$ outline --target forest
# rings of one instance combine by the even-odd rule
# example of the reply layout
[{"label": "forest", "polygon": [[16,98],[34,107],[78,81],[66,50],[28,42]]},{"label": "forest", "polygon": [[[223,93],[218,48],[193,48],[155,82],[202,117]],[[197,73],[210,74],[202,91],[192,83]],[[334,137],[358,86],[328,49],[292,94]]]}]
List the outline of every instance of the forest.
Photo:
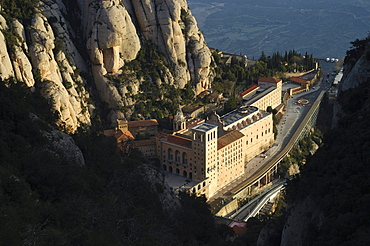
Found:
[{"label": "forest", "polygon": [[[145,170],[156,170],[156,166],[150,166],[140,152],[133,151],[129,157],[118,151],[114,139],[108,138],[96,131],[82,131],[74,135],[72,141],[69,136],[56,130],[49,122],[54,118],[48,107],[48,102],[36,93],[32,93],[21,83],[16,83],[12,80],[0,81],[0,147],[0,245],[153,245],[226,245],[226,236],[232,234],[229,228],[216,225],[204,197],[192,197],[185,193],[173,200],[173,210],[165,211],[159,196],[165,193],[171,194],[168,186],[164,184],[163,178],[157,178],[153,184],[144,177]],[[72,151],[65,142],[81,150],[81,156],[73,156]]]}]

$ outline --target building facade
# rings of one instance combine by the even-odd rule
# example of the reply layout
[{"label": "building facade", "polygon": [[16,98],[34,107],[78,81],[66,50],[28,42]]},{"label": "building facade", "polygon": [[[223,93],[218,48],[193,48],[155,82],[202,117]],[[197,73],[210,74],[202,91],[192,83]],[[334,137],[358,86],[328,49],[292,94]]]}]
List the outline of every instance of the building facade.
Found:
[{"label": "building facade", "polygon": [[244,104],[256,107],[264,111],[270,106],[274,109],[280,105],[282,101],[282,80],[273,78],[264,77],[260,77],[258,81],[258,88],[256,85],[251,88],[256,88],[258,89],[253,95],[248,97],[247,96],[243,96]]},{"label": "building facade", "polygon": [[212,196],[220,189],[244,174],[245,166],[249,160],[264,151],[272,145],[274,141],[272,115],[257,108],[252,106],[243,106],[221,117],[215,113],[205,122],[201,122],[189,128],[182,129],[172,134],[163,135],[157,139],[157,155],[164,170],[171,173],[185,177],[189,179],[198,181],[196,185],[190,188],[190,192],[194,193],[198,195],[203,194],[208,198]]}]

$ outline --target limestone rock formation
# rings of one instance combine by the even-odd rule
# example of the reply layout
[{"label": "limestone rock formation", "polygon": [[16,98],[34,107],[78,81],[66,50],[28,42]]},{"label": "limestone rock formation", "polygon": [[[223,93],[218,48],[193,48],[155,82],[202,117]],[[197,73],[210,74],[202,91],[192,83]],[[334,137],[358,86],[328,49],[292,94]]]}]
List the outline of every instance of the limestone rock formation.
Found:
[{"label": "limestone rock formation", "polygon": [[28,49],[26,42],[26,36],[25,31],[23,26],[19,21],[15,19],[12,23],[13,26],[17,35],[20,39],[17,46],[14,47],[14,53],[12,59],[12,63],[15,75],[15,76],[18,80],[22,81],[29,87],[30,87],[34,86],[35,82],[34,77],[32,71],[32,65],[30,61],[25,53],[25,50],[27,53]]},{"label": "limestone rock formation", "polygon": [[[105,75],[113,75],[125,73],[124,64],[135,59],[140,49],[145,49],[144,43],[153,43],[166,58],[169,64],[161,73],[161,78],[156,82],[159,86],[163,83],[173,85],[181,89],[192,80],[196,94],[210,88],[213,77],[213,71],[210,66],[211,62],[211,54],[197,25],[195,19],[188,8],[186,1],[160,0],[120,1],[116,0],[104,1],[89,0],[91,1],[78,1],[83,15],[81,20],[92,64],[94,79],[100,96],[113,110],[123,106],[129,107],[136,103],[128,96],[127,87],[135,88],[130,94],[135,95],[139,90],[139,86],[142,81],[135,76],[128,79],[125,84],[113,85]],[[117,110],[111,114],[118,114]]]},{"label": "limestone rock formation", "polygon": [[[369,47],[367,52],[366,51],[353,63],[347,62],[349,63],[344,64],[343,75],[339,85],[339,95],[343,91],[345,91],[349,89],[358,87],[362,83],[367,82],[370,75],[369,64],[370,62],[367,53],[369,51]],[[341,114],[343,113],[341,107],[338,103],[335,103],[333,109],[332,129],[336,127]]]},{"label": "limestone rock formation", "polygon": [[10,58],[7,50],[5,38],[3,34],[3,30],[5,30],[8,28],[6,24],[6,20],[0,15],[0,78],[3,79],[9,78],[10,76],[14,76]]},{"label": "limestone rock formation", "polygon": [[288,208],[289,215],[284,227],[281,238],[281,246],[286,246],[293,245],[300,246],[307,245],[313,232],[315,227],[319,228],[321,226],[323,219],[323,214],[320,208],[316,207],[314,203],[310,197],[308,197],[303,200],[296,203]]},{"label": "limestone rock formation", "polygon": [[[135,110],[135,95],[143,92],[141,88],[142,83],[149,80],[156,86],[169,85],[182,90],[190,82],[196,95],[210,87],[214,76],[210,65],[212,57],[194,18],[189,10],[185,0],[140,0],[136,1],[124,0],[79,0],[75,2],[56,0],[41,0],[30,24],[25,25],[21,20],[9,20],[0,16],[0,55],[0,79],[14,77],[28,86],[40,89],[42,93],[52,104],[53,109],[59,117],[58,124],[68,132],[75,132],[80,125],[89,125],[94,109],[90,94],[96,88],[98,95],[111,111],[108,117],[114,118],[119,117],[129,117]],[[127,64],[137,58],[139,52],[149,49],[153,44],[161,58],[161,65],[156,72],[158,76],[150,78],[145,77]],[[17,44],[7,43],[4,33],[10,33]],[[125,77],[118,83],[113,80],[116,76]]]},{"label": "limestone rock formation", "polygon": [[[73,132],[79,127],[81,123],[86,124],[90,124],[90,114],[88,102],[89,96],[85,89],[83,80],[78,71],[80,71],[76,66],[73,59],[67,59],[66,52],[69,50],[63,50],[64,44],[69,40],[62,39],[66,35],[67,31],[53,32],[58,28],[53,29],[45,15],[39,12],[32,20],[30,33],[31,39],[31,44],[29,47],[31,57],[32,65],[39,71],[41,80],[39,86],[43,95],[47,98],[51,100],[53,107],[59,117],[58,124],[68,132]],[[52,17],[63,21],[62,16],[59,14],[57,5],[41,5],[45,13],[49,13],[49,19]],[[77,52],[75,48],[72,52],[67,55],[72,54],[76,57]],[[85,66],[81,66],[82,71],[86,70]],[[80,62],[79,65],[84,64]],[[61,36],[55,36],[60,34]]]},{"label": "limestone rock formation", "polygon": [[[370,77],[370,72],[368,68],[369,61],[366,55],[362,55],[358,60],[353,67],[349,68],[348,65],[345,66],[344,73],[342,80],[340,83],[340,90],[344,91],[356,87],[362,83],[367,81],[367,78]],[[349,72],[346,71],[348,70]]]},{"label": "limestone rock formation", "polygon": [[150,166],[148,166],[144,165],[141,169],[141,171],[146,178],[146,180],[150,182],[152,190],[156,193],[158,193],[162,206],[166,213],[172,216],[181,208],[181,204],[178,198],[173,192],[166,182],[164,182],[163,175],[159,172],[155,170]]},{"label": "limestone rock formation", "polygon": [[[2,80],[13,76],[19,81],[23,82],[29,87],[37,87],[45,97],[51,101],[52,110],[59,116],[57,123],[66,131],[72,133],[82,124],[89,125],[92,111],[94,107],[91,103],[90,97],[85,87],[86,81],[81,77],[80,72],[88,73],[88,71],[86,63],[77,50],[71,40],[72,30],[61,14],[60,9],[65,9],[61,1],[57,1],[61,7],[54,1],[49,0],[39,3],[39,12],[32,18],[30,26],[26,29],[18,19],[6,20],[2,17],[0,19],[2,32],[0,34],[0,50],[1,60],[0,71]],[[9,40],[5,41],[3,31],[7,34]],[[8,42],[7,47],[4,42]]]},{"label": "limestone rock formation", "polygon": [[67,134],[57,130],[51,130],[53,131],[43,133],[47,138],[54,148],[54,154],[58,156],[61,162],[69,163],[73,164],[77,166],[83,166],[85,165],[85,161],[82,152],[77,146],[74,141],[72,137]]},{"label": "limestone rock formation", "polygon": [[204,90],[209,88],[212,78],[210,66],[211,60],[211,53],[205,42],[204,38],[197,26],[197,23],[190,11],[185,0],[176,1],[172,0],[147,0],[143,1],[132,1],[132,6],[128,6],[135,12],[137,22],[140,24],[141,31],[145,38],[158,46],[160,51],[168,55],[169,61],[175,65],[175,83],[182,89],[188,81],[192,79],[196,85],[195,89],[197,94]]}]

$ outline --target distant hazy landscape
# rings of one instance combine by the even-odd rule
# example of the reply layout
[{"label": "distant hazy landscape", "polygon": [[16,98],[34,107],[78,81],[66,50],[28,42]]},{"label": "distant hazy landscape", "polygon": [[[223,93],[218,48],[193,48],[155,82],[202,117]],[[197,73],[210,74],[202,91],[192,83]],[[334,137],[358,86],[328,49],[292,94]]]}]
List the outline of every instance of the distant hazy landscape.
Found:
[{"label": "distant hazy landscape", "polygon": [[307,52],[319,58],[330,57],[344,58],[346,52],[351,46],[350,42],[357,38],[362,39],[369,35],[370,27],[370,0],[279,0],[275,1],[269,0],[187,0],[190,8],[206,38],[209,46],[228,52],[245,54],[252,58],[258,58],[263,50],[268,56],[277,51],[282,52],[287,50],[294,49],[302,53]]}]

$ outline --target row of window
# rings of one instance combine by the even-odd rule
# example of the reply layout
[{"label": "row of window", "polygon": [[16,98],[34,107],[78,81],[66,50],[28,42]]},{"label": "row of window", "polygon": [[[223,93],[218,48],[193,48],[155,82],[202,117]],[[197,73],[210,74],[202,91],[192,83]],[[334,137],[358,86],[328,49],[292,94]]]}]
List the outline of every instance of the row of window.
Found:
[{"label": "row of window", "polygon": [[[180,175],[180,171],[179,168],[176,168],[175,171],[174,171],[172,166],[168,166],[168,170],[166,165],[163,165],[163,170],[166,171],[170,172],[171,173],[175,173],[176,175]],[[193,176],[192,172],[189,172],[189,175],[186,170],[183,170],[182,175],[183,176],[187,178],[192,179],[193,177]]]},{"label": "row of window", "polygon": [[[187,154],[188,153],[184,152],[181,154],[180,155],[180,151],[178,150],[175,151],[175,160],[173,155],[173,151],[170,147],[168,150],[168,160],[170,161],[174,161],[180,163],[180,162],[185,165],[189,164],[188,163]],[[165,157],[164,155],[164,159],[165,161]]]}]

